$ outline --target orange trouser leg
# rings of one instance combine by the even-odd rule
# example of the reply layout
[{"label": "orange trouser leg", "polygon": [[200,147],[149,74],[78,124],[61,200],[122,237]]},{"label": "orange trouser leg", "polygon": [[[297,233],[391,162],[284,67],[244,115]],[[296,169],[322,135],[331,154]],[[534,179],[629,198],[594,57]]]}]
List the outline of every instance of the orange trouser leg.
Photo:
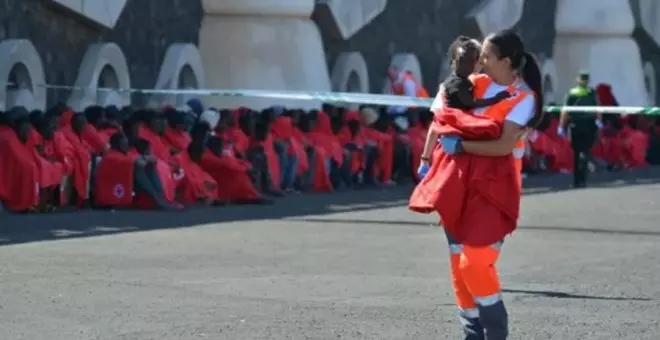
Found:
[{"label": "orange trouser leg", "polygon": [[465,285],[477,304],[484,306],[491,305],[501,300],[500,293],[500,283],[495,264],[499,256],[499,244],[491,246],[483,247],[478,247],[464,246],[460,257],[459,268],[461,274]]},{"label": "orange trouser leg", "polygon": [[454,253],[452,252],[450,256],[451,266],[451,272],[452,284],[456,300],[457,306],[462,310],[467,311],[472,310],[476,308],[476,304],[474,299],[472,295],[469,291],[464,281],[463,276],[460,269],[460,265],[461,253]]},{"label": "orange trouser leg", "polygon": [[459,244],[447,235],[449,241],[452,279],[452,283],[459,311],[459,316],[466,340],[505,340],[508,335],[508,315],[500,294],[500,283],[495,264],[499,256],[502,241],[487,247],[472,247]]}]

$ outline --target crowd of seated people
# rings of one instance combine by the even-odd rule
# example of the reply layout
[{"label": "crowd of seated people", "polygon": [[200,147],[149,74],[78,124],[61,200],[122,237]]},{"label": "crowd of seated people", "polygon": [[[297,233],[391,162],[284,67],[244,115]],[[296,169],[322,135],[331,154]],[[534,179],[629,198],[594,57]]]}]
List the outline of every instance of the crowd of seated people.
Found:
[{"label": "crowd of seated people", "polygon": [[81,112],[75,112],[60,104],[44,112],[16,107],[0,114],[0,198],[4,209],[15,212],[48,212],[63,208],[130,208],[176,210],[195,205],[266,204],[281,196],[306,192],[326,192],[383,186],[412,181],[432,114],[425,110],[411,110],[407,116],[394,118],[380,112],[381,108],[364,107],[354,111],[325,104],[322,110],[304,111],[273,107],[260,111],[243,108],[232,110],[205,109],[199,100],[192,100],[183,108],[164,107],[158,110],[92,106]]},{"label": "crowd of seated people", "polygon": [[[603,126],[597,130],[597,134],[589,162],[591,171],[618,171],[626,169],[642,168],[652,165],[660,165],[660,120],[656,117],[637,115],[622,116],[616,110],[618,104],[610,84],[601,83],[596,86],[595,91],[599,105],[608,108],[603,115]],[[547,114],[544,121],[536,130],[528,135],[528,152],[525,158],[526,172],[548,171],[567,173],[572,171],[574,159],[569,139],[558,135],[559,118],[558,114]]]},{"label": "crowd of seated people", "polygon": [[[650,165],[660,165],[660,118],[637,115],[623,116],[613,113],[604,115],[603,121],[604,125],[598,132],[591,154],[591,171],[618,171],[627,169],[644,168]],[[558,115],[548,114],[544,123],[536,130],[528,134],[527,153],[524,159],[526,172],[531,173],[548,171],[566,173],[571,172],[573,167],[573,155],[570,142],[566,137],[562,137],[557,134],[559,119]]]},{"label": "crowd of seated people", "polygon": [[[427,109],[414,108],[399,116],[388,115],[384,107],[364,107],[354,110],[328,105],[319,110],[308,111],[273,107],[260,111],[243,108],[228,110],[205,109],[199,100],[192,100],[183,108],[164,107],[158,110],[92,106],[81,112],[75,112],[60,104],[44,112],[16,107],[0,114],[0,200],[5,210],[16,212],[48,212],[60,209],[103,208],[180,210],[194,205],[269,204],[281,196],[309,192],[328,192],[390,185],[418,181],[415,174],[433,115]],[[594,160],[610,170],[639,167],[660,163],[660,122],[642,117],[613,115],[606,120],[593,151]],[[538,129],[529,134],[525,172],[544,171],[567,172],[571,170],[573,159],[569,141],[556,135],[558,119],[548,114],[548,120]]]},{"label": "crowd of seated people", "polygon": [[[610,84],[600,83],[594,88],[599,106],[608,107],[603,114],[603,126],[598,129],[596,137],[589,160],[591,171],[619,171],[627,169],[642,168],[652,165],[660,165],[660,120],[655,116],[633,115],[621,116],[616,109],[618,104]],[[547,114],[544,122],[532,133],[528,134],[528,153],[525,159],[528,172],[548,171],[559,172],[571,172],[573,167],[573,155],[568,138],[558,136],[559,117],[555,114]]]}]

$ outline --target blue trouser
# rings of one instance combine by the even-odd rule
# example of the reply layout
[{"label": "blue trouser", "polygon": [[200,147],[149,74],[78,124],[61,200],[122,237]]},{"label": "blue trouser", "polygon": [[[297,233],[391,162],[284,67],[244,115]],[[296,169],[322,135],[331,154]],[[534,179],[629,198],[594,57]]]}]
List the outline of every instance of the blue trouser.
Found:
[{"label": "blue trouser", "polygon": [[363,177],[363,182],[367,184],[375,184],[377,181],[375,177],[374,170],[376,163],[378,159],[379,153],[378,147],[374,145],[366,145],[365,149],[365,153],[366,159],[364,172]]},{"label": "blue trouser", "polygon": [[344,158],[341,164],[336,163],[333,159],[329,157],[325,159],[326,170],[328,170],[330,174],[330,179],[332,183],[333,189],[337,190],[343,186],[350,187],[354,184],[350,168],[352,156],[352,154],[349,150],[345,149],[344,152]]},{"label": "blue trouser", "polygon": [[297,185],[299,189],[304,190],[308,190],[312,188],[314,184],[315,177],[316,171],[316,151],[312,148],[306,148],[306,154],[308,161],[308,169],[301,174],[297,179]]},{"label": "blue trouser", "polygon": [[298,163],[298,159],[297,155],[293,154],[289,154],[285,151],[278,153],[281,173],[280,178],[280,186],[281,190],[293,188],[297,175]]}]

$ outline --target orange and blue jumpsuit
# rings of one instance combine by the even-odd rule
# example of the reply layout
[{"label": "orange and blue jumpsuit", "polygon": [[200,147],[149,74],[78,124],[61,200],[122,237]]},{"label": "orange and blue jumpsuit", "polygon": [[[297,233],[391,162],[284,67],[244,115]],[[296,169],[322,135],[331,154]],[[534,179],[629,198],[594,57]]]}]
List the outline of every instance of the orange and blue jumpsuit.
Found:
[{"label": "orange and blue jumpsuit", "polygon": [[[498,259],[504,239],[489,246],[470,246],[456,241],[447,233],[450,253],[452,283],[459,311],[460,321],[466,336],[465,340],[504,340],[508,335],[508,315],[501,296],[500,282],[495,265]],[[479,75],[472,78],[474,85],[474,97],[483,98],[491,96],[502,90],[508,90],[513,96],[497,104],[477,110],[475,114],[486,115],[503,122],[527,98],[526,105],[532,103],[529,113],[530,118],[533,112],[534,97],[532,93],[523,82],[516,82],[508,87],[495,84],[488,76]],[[525,145],[524,140],[519,140],[513,151],[515,166],[519,176],[519,183],[521,184],[522,159],[524,155]]]}]

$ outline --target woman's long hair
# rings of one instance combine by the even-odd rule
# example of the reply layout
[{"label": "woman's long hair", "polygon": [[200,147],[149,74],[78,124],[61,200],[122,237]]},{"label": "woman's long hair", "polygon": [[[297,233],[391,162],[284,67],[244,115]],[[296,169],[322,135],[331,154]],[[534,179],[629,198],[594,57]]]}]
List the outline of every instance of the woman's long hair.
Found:
[{"label": "woman's long hair", "polygon": [[525,50],[522,40],[515,32],[508,30],[504,30],[489,36],[487,39],[492,44],[497,47],[498,54],[501,59],[506,58],[510,59],[512,68],[518,72],[525,82],[534,93],[535,97],[535,111],[533,116],[527,124],[527,127],[535,128],[543,119],[544,112],[543,108],[544,104],[543,78],[539,64],[535,57]]}]

